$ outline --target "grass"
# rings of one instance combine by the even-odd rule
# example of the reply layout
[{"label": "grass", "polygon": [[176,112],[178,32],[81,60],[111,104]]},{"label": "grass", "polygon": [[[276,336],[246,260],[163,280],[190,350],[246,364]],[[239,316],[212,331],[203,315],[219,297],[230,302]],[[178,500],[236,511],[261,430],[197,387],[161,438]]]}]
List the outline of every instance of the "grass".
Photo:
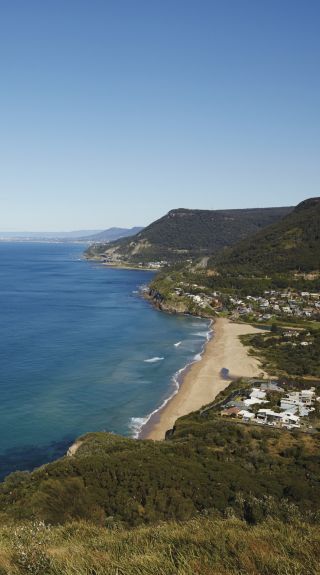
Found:
[{"label": "grass", "polygon": [[320,547],[320,531],[318,526],[298,521],[287,524],[271,519],[253,527],[233,517],[224,520],[201,517],[183,523],[166,523],[151,527],[142,527],[129,530],[110,530],[84,522],[75,522],[53,528],[42,523],[24,523],[0,528],[0,571],[2,575],[114,575],[319,575]]}]

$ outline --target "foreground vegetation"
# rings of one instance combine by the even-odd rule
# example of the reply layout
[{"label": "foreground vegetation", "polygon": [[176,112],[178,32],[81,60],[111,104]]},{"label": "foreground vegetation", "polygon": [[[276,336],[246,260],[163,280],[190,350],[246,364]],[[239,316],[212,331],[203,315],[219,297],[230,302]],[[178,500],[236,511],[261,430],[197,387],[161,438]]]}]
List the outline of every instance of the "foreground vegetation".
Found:
[{"label": "foreground vegetation", "polygon": [[92,433],[81,438],[75,455],[63,458],[31,472],[17,472],[10,475],[0,487],[0,575],[284,575],[317,575],[320,556],[320,432],[316,429],[313,434],[246,425],[233,421],[223,421],[220,416],[220,406],[230,394],[234,395],[248,386],[248,381],[238,380],[225,389],[209,407],[179,419],[164,442],[133,440],[107,433]]},{"label": "foreground vegetation", "polygon": [[[223,518],[229,509],[238,518],[254,524],[265,519],[269,515],[270,497],[274,502],[272,516],[285,521],[288,507],[281,505],[285,500],[305,513],[317,514],[320,509],[320,434],[316,427],[313,434],[252,426],[221,420],[219,412],[211,406],[210,410],[199,411],[179,419],[167,440],[160,442],[134,440],[107,433],[91,433],[81,439],[80,446],[73,457],[64,457],[31,472],[17,472],[10,475],[0,487],[0,513],[9,520],[41,520],[51,524],[66,523],[73,519],[84,519],[99,525],[131,527],[171,520],[185,521],[201,513],[214,513]],[[216,399],[218,404],[223,394]]]},{"label": "foreground vegetation", "polygon": [[69,523],[63,526],[52,527],[39,523],[22,523],[0,527],[0,575],[198,575],[315,575],[319,573],[320,547],[320,532],[316,525],[304,521],[294,513],[290,525],[270,518],[258,525],[252,526],[232,517],[223,519],[201,517],[182,523],[171,522],[150,527],[142,527],[131,530],[102,528],[83,521]]}]

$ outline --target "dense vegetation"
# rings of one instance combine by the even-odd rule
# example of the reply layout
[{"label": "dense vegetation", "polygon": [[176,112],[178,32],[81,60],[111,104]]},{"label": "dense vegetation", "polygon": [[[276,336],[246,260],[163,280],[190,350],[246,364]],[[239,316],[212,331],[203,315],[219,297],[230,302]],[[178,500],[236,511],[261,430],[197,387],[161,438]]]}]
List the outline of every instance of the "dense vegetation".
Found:
[{"label": "dense vegetation", "polygon": [[63,458],[31,472],[17,472],[10,475],[0,487],[0,512],[8,518],[23,519],[39,519],[51,524],[64,523],[74,519],[86,519],[101,525],[121,524],[128,527],[168,520],[187,520],[199,513],[214,513],[223,517],[231,508],[234,515],[251,523],[263,520],[269,513],[266,501],[274,500],[273,515],[285,520],[287,510],[279,504],[285,500],[294,504],[304,512],[316,512],[320,506],[320,458],[319,454],[320,440],[319,433],[311,435],[305,433],[255,427],[221,420],[214,408],[203,413],[197,412],[179,419],[170,438],[166,442],[137,441],[106,433],[95,433],[85,436],[75,456]]},{"label": "dense vegetation", "polygon": [[170,211],[167,215],[154,222],[132,238],[120,240],[109,245],[94,246],[87,251],[88,255],[111,254],[117,254],[127,261],[138,262],[159,260],[174,261],[184,260],[193,257],[208,256],[226,247],[234,244],[240,240],[277,221],[289,213],[293,208],[278,208],[247,209],[237,210],[195,210],[179,209]]},{"label": "dense vegetation", "polygon": [[290,524],[270,518],[253,527],[236,518],[219,519],[212,517],[199,517],[183,523],[170,522],[150,527],[141,527],[131,530],[117,528],[107,529],[82,521],[69,523],[62,526],[52,527],[30,522],[0,527],[0,575],[195,575],[318,575],[320,536],[318,526],[305,521],[294,507],[290,507]]},{"label": "dense vegetation", "polygon": [[320,270],[320,198],[312,198],[301,203],[290,213],[278,222],[241,242],[210,261],[209,266],[215,267],[223,273],[229,272],[233,275],[239,274],[244,275],[255,274],[260,276],[264,273],[272,274],[290,272],[311,272]]},{"label": "dense vegetation", "polygon": [[320,377],[320,330],[302,330],[297,337],[292,339],[285,336],[286,330],[277,329],[269,334],[259,334],[246,336],[242,339],[255,350],[254,351],[264,358],[264,368],[270,372],[275,369],[286,374],[304,376],[311,376]]}]

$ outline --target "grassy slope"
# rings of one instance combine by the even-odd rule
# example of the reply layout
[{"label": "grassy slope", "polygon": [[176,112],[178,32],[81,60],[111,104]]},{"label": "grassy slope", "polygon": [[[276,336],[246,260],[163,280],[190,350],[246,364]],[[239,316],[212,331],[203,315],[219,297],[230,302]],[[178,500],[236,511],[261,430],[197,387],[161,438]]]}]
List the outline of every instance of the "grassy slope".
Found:
[{"label": "grassy slope", "polygon": [[59,527],[49,528],[36,524],[23,524],[12,526],[0,527],[0,574],[21,575],[25,574],[36,575],[282,575],[315,575],[319,573],[320,533],[318,527],[294,518],[289,525],[270,519],[252,528],[242,521],[232,518],[225,520],[201,517],[184,523],[169,523],[151,527],[142,527],[131,530],[110,530],[82,522],[75,522]]}]

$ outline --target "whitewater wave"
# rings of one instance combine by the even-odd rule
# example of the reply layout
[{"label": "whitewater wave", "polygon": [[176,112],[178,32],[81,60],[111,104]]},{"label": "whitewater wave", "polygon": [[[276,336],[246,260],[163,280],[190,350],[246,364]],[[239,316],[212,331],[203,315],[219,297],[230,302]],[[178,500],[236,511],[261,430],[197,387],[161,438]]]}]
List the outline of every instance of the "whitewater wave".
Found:
[{"label": "whitewater wave", "polygon": [[131,436],[136,439],[138,438],[142,428],[147,422],[149,420],[149,416],[145,417],[132,417],[129,424],[129,428],[131,432]]},{"label": "whitewater wave", "polygon": [[144,362],[149,363],[153,363],[164,360],[164,357],[152,357],[154,358],[146,359],[145,358]]},{"label": "whitewater wave", "polygon": [[182,378],[182,374],[194,363],[201,360],[202,354],[201,352],[194,357],[192,361],[180,369],[174,374],[172,378],[173,390],[170,396],[165,399],[159,407],[158,407],[145,417],[133,417],[130,419],[129,426],[133,438],[138,439],[140,436],[142,429],[149,421],[152,417],[164,408],[167,404],[178,392],[181,384]]},{"label": "whitewater wave", "polygon": [[185,366],[179,370],[175,373],[172,379],[173,387],[174,387],[173,391],[170,396],[163,401],[161,405],[145,417],[131,417],[129,424],[129,428],[131,431],[133,438],[138,439],[140,436],[142,428],[146,425],[153,416],[164,408],[171,399],[178,393],[180,385],[179,378],[180,374],[189,366]]},{"label": "whitewater wave", "polygon": [[208,338],[208,332],[206,331],[204,332],[196,332],[191,334],[191,335],[201,337]]},{"label": "whitewater wave", "polygon": [[176,347],[179,347],[180,346],[182,342],[181,341],[174,343],[175,348]]},{"label": "whitewater wave", "polygon": [[[182,376],[185,371],[189,369],[192,364],[201,360],[206,345],[204,342],[201,352],[196,354],[192,360],[174,374],[172,378],[172,393],[162,403],[162,404],[145,417],[132,417],[129,423],[129,427],[132,433],[132,438],[139,438],[143,427],[147,424],[152,417],[164,408],[171,399],[178,393],[182,380]],[[213,333],[212,326],[212,322],[210,322],[209,331],[205,332],[201,332],[201,336],[206,337],[207,341],[209,341]],[[148,360],[143,361],[148,362],[158,361],[165,358],[152,358]],[[176,342],[180,344],[182,342]]]}]

